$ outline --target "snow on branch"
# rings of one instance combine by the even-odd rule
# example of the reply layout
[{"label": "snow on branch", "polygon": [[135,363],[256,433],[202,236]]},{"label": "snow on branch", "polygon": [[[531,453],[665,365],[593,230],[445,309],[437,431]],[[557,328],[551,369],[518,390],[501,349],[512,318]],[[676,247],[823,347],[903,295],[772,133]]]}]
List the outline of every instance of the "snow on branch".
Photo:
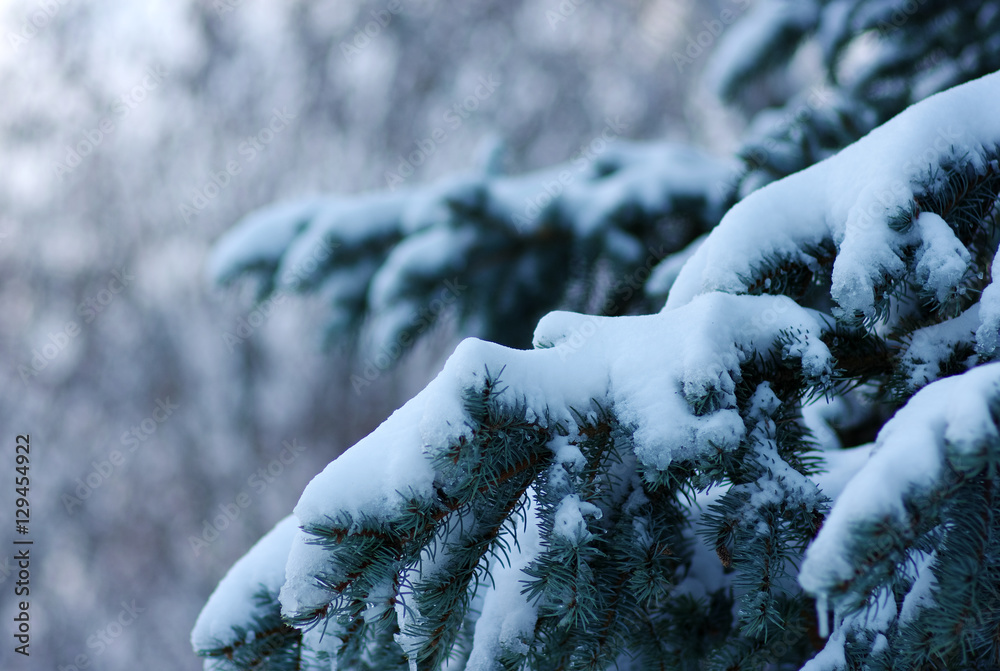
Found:
[{"label": "snow on branch", "polygon": [[[818,64],[827,74],[823,83],[812,80],[807,89],[792,95],[778,107],[764,109],[755,115],[737,153],[745,165],[739,177],[739,193],[745,196],[765,184],[797,172],[829,156],[900,113],[905,108],[936,93],[998,70],[1000,61],[995,39],[1000,22],[996,1],[957,0],[946,5],[924,2],[852,0],[758,0],[738,22],[721,34],[720,43],[711,55],[704,78],[708,88],[729,102],[737,100],[752,108],[763,103],[758,98],[773,87],[776,71],[800,68],[807,71]],[[719,30],[747,7],[743,0],[736,0],[724,8],[716,21]]]},{"label": "snow on branch", "polygon": [[[266,573],[263,618],[275,615],[275,556],[288,556],[278,598],[283,623],[302,634],[296,644],[335,669],[606,668],[622,660],[634,667],[764,668],[809,659],[827,633],[827,606],[835,608],[834,632],[808,669],[846,669],[898,658],[904,668],[995,668],[1000,579],[989,567],[1000,554],[999,490],[1000,364],[992,364],[1000,311],[992,274],[1000,235],[995,224],[1000,186],[1000,74],[993,74],[922,101],[821,164],[762,188],[732,208],[684,264],[659,314],[616,318],[552,311],[538,322],[530,351],[467,338],[426,388],[310,482],[293,512],[298,530],[281,531],[281,552],[252,551],[206,608],[211,625],[197,627],[196,645],[235,650],[235,639],[250,639],[245,612],[257,573]],[[521,231],[506,218],[532,178],[459,181],[429,195],[397,194],[369,234],[324,205],[288,210],[297,224],[248,224],[222,245],[216,273],[225,278],[233,267],[262,267],[273,280],[301,240],[334,240],[331,262],[309,278],[333,277],[343,248],[367,257],[356,299],[369,308],[381,298],[404,306],[407,282],[419,287],[520,236],[574,240],[597,236],[610,254],[631,258],[595,212],[613,212],[621,202],[652,203],[660,177],[640,173],[661,163],[626,153],[605,194],[599,170],[580,188],[566,188],[549,213]],[[853,435],[866,444],[880,427],[875,447],[818,456],[801,407],[823,396],[859,398],[872,406]],[[266,230],[281,250],[255,241]],[[819,632],[809,594],[819,599]]]},{"label": "snow on branch", "polygon": [[[807,669],[842,668],[845,644],[871,648],[880,636],[888,651],[886,635],[899,634],[893,645],[911,669],[930,659],[946,659],[956,653],[969,663],[992,648],[998,581],[993,570],[979,571],[978,562],[990,562],[1000,549],[996,478],[1000,470],[1000,364],[993,363],[935,382],[920,391],[882,428],[869,461],[850,479],[808,551],[798,580],[806,591],[818,598],[821,622],[826,623],[828,606],[833,609],[835,629],[825,652]],[[893,593],[902,604],[898,613]]]},{"label": "snow on branch", "polygon": [[653,261],[679,249],[717,223],[732,196],[733,164],[688,147],[664,143],[634,144],[619,142],[591,158],[583,157],[542,171],[515,176],[469,175],[420,188],[347,197],[316,198],[273,206],[250,215],[219,241],[208,266],[214,282],[227,283],[248,273],[263,279],[263,293],[318,291],[331,303],[330,335],[345,342],[367,321],[366,335],[378,346],[416,339],[428,326],[427,306],[443,294],[465,322],[479,324],[486,339],[525,346],[531,333],[510,332],[514,324],[530,324],[559,304],[573,275],[604,260],[620,275],[646,264],[665,218],[679,221]]},{"label": "snow on branch", "polygon": [[285,579],[285,568],[293,536],[297,529],[297,520],[291,515],[280,522],[234,565],[219,584],[200,614],[191,635],[192,647],[206,658],[206,668],[215,668],[222,663],[228,663],[230,668],[250,668],[265,662],[272,669],[300,668],[302,633],[282,621],[277,595]]},{"label": "snow on branch", "polygon": [[[703,292],[747,293],[767,281],[767,273],[777,265],[799,268],[809,276],[829,275],[830,295],[839,308],[838,315],[848,319],[892,319],[888,300],[906,279],[945,311],[971,304],[982,287],[983,266],[992,260],[994,231],[980,225],[966,226],[967,217],[960,205],[979,200],[984,203],[977,217],[988,215],[1000,186],[1000,168],[997,163],[1000,140],[1000,119],[990,111],[1000,100],[999,75],[991,75],[924,100],[829,159],[764,188],[734,206],[683,269],[671,289],[666,308],[671,310]],[[975,263],[966,247],[971,246],[980,253]]]},{"label": "snow on branch", "polygon": [[[352,624],[375,614],[399,611],[399,643],[417,659],[437,659],[453,644],[468,605],[466,591],[485,578],[485,563],[504,537],[519,538],[509,521],[525,506],[541,506],[541,547],[576,554],[596,538],[592,527],[614,508],[585,482],[608,475],[595,467],[610,455],[586,457],[584,445],[593,434],[620,435],[617,497],[634,497],[636,510],[673,476],[666,475],[677,466],[691,476],[750,444],[759,445],[768,474],[751,469],[755,492],[783,481],[813,506],[822,505],[820,496],[784,458],[790,455],[774,442],[773,421],[781,403],[766,384],[752,395],[742,388],[769,365],[754,357],[766,354],[808,385],[827,385],[832,369],[831,354],[822,340],[823,322],[785,297],[709,294],[676,311],[643,317],[601,318],[555,312],[540,322],[535,338],[546,348],[520,352],[476,340],[465,340],[430,386],[310,482],[294,512],[305,531],[293,543],[281,599],[284,615],[299,626],[317,625],[331,618],[347,624],[335,635],[352,639]],[[567,574],[563,589],[548,582],[538,586],[539,612],[564,626],[587,624],[588,607],[566,620],[564,606],[544,605],[581,577]],[[431,588],[443,573],[453,576],[464,574],[455,594]],[[668,525],[651,522],[643,544]],[[497,625],[479,621],[476,632],[495,630]],[[540,566],[553,567],[553,559],[543,552]],[[596,592],[590,607],[598,609],[602,598]],[[538,488],[532,501],[527,488],[534,482]],[[445,628],[442,612],[457,623]],[[763,426],[748,436],[747,423]],[[527,575],[551,576],[537,567]],[[567,487],[574,477],[584,478],[579,485]],[[678,559],[664,578],[671,581]]]}]

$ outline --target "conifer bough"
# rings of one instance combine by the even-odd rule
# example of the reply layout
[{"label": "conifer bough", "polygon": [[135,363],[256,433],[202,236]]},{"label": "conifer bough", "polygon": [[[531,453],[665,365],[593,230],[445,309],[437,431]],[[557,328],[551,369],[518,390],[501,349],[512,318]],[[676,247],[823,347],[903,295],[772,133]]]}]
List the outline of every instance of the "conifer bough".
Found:
[{"label": "conifer bough", "polygon": [[[1000,363],[995,363],[1000,329],[996,220],[1000,178],[1000,74],[992,74],[928,97],[827,159],[755,191],[731,207],[711,233],[687,251],[660,313],[638,316],[592,316],[555,310],[538,321],[530,351],[468,338],[428,387],[309,483],[294,511],[232,568],[202,611],[191,638],[209,668],[330,669],[843,669],[1000,668],[1000,489]],[[216,256],[216,275],[233,276],[264,264],[272,275],[316,209],[237,230]],[[477,202],[486,234],[518,240],[493,211],[495,180],[449,190],[448,217]],[[409,206],[388,197],[382,231],[399,242]],[[621,186],[618,202],[653,202]],[[582,232],[551,224],[575,241]],[[681,200],[663,199],[656,206],[667,211]]]}]

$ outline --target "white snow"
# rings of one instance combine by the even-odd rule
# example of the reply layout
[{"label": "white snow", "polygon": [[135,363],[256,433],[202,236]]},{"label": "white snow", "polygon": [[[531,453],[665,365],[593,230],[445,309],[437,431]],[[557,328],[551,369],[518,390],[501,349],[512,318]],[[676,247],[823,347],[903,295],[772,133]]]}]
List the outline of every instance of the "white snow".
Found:
[{"label": "white snow", "polygon": [[810,432],[813,440],[819,449],[825,451],[839,450],[842,446],[839,438],[833,427],[833,423],[844,411],[844,401],[842,397],[837,396],[831,398],[823,397],[803,406],[801,412],[804,424]]},{"label": "white snow", "polygon": [[672,595],[688,595],[696,599],[701,599],[718,590],[731,587],[733,574],[727,574],[714,548],[706,541],[705,537],[695,532],[704,525],[704,516],[713,504],[726,493],[728,487],[717,487],[697,494],[693,508],[693,523],[683,530],[684,537],[692,542],[692,551],[691,565],[687,575],[672,591]]},{"label": "white snow", "polygon": [[670,143],[633,144],[621,142],[602,154],[600,160],[620,163],[621,167],[614,173],[595,181],[582,179],[571,182],[559,204],[561,211],[568,215],[580,234],[586,236],[601,230],[625,203],[635,203],[647,211],[669,211],[673,199],[690,198],[706,198],[707,216],[713,219],[722,214],[724,190],[715,187],[731,179],[738,166],[733,162],[713,157],[691,147]]},{"label": "white snow", "polygon": [[836,631],[828,640],[825,646],[814,658],[810,660],[803,666],[801,671],[838,671],[846,667],[846,660],[844,646],[846,642],[846,637],[843,631]]},{"label": "white snow", "polygon": [[[814,315],[784,296],[739,296],[708,294],[675,311],[638,317],[601,318],[557,312],[542,319],[535,337],[552,345],[546,349],[520,351],[473,339],[461,343],[436,379],[372,433],[335,460],[307,486],[294,512],[303,524],[323,523],[334,510],[386,519],[398,515],[405,496],[431,497],[434,477],[429,453],[470,434],[461,400],[464,389],[481,390],[487,369],[510,388],[500,400],[519,401],[538,417],[573,425],[575,420],[569,408],[587,409],[593,398],[614,409],[620,422],[634,429],[635,454],[645,466],[662,470],[678,459],[696,458],[703,450],[736,448],[744,434],[744,424],[736,408],[735,383],[746,350],[771,346],[783,330],[799,330],[808,341],[798,348],[806,377],[820,382],[829,372],[829,352],[817,336],[821,328]],[[288,583],[282,593],[282,603],[314,602],[315,594],[295,595],[296,584],[306,590],[320,557],[314,549],[299,549],[299,539],[291,556],[304,558],[289,566]],[[720,396],[722,409],[698,417],[687,400],[709,393]]]},{"label": "white snow", "polygon": [[887,518],[905,526],[908,522],[903,498],[935,486],[942,474],[943,460],[947,454],[958,457],[974,455],[987,442],[1000,439],[990,413],[989,403],[1000,395],[1000,364],[989,364],[960,375],[942,379],[930,384],[913,396],[880,431],[872,457],[846,485],[814,542],[808,548],[798,580],[806,591],[815,595],[825,595],[832,584],[853,578],[855,568],[847,551],[853,527],[864,521],[873,521]]},{"label": "white snow", "polygon": [[922,243],[918,253],[918,259],[916,269],[917,278],[925,286],[933,288],[935,297],[940,302],[944,302],[960,283],[969,268],[971,255],[946,222],[938,215],[932,212],[922,212],[916,220],[914,228]]},{"label": "white snow", "polygon": [[[408,201],[408,193],[400,192],[340,199],[330,198],[322,199],[314,210],[299,215],[300,229],[294,238],[280,243],[276,240],[271,244],[281,244],[274,249],[282,255],[277,275],[279,289],[295,289],[298,283],[315,281],[317,272],[329,257],[349,259],[352,265],[360,259],[351,256],[355,248],[370,239],[391,235],[398,229],[402,208]],[[259,214],[250,215],[232,231],[232,236],[250,235],[250,225]],[[271,220],[260,224],[263,230],[269,225],[278,228],[288,223],[279,218],[282,213],[276,212]],[[245,258],[231,258],[230,264],[247,263]]]},{"label": "white snow", "polygon": [[772,51],[782,32],[791,27],[801,30],[816,22],[816,6],[812,3],[785,2],[780,0],[758,0],[751,4],[750,0],[735,0],[725,9],[732,14],[747,13],[727,29],[723,37],[713,51],[704,75],[705,85],[716,94],[720,94],[737,79],[745,77],[762,63],[768,60],[766,54]]},{"label": "white snow", "polygon": [[707,234],[697,238],[680,251],[666,257],[653,269],[649,279],[646,283],[644,289],[647,295],[665,300],[673,284],[678,276],[684,264],[691,258],[707,237]]},{"label": "white snow", "polygon": [[329,560],[327,552],[323,547],[309,542],[313,537],[301,530],[297,530],[291,540],[285,571],[286,579],[280,589],[279,598],[282,614],[286,616],[300,615],[312,612],[321,608],[329,602],[328,592],[317,585],[316,576],[329,571]]},{"label": "white snow", "polygon": [[921,279],[929,293],[940,295],[959,277],[966,258],[938,217],[921,215],[909,231],[893,232],[886,218],[912,208],[915,182],[925,174],[929,162],[967,154],[980,164],[982,148],[1000,142],[1000,117],[991,112],[1000,102],[1000,74],[993,74],[933,96],[913,106],[837,154],[805,170],[764,187],[735,205],[685,266],[673,286],[664,310],[676,309],[699,294],[711,291],[745,292],[745,280],[769,257],[809,263],[801,249],[829,240],[839,248],[833,271],[832,297],[846,312],[873,315],[876,285],[885,275],[899,279],[906,269],[902,251],[917,238],[921,243]]},{"label": "white snow", "polygon": [[980,324],[976,332],[977,351],[986,356],[994,355],[1000,338],[1000,254],[996,254],[993,260],[991,271],[992,282],[983,292],[979,300],[980,316]]},{"label": "white snow", "polygon": [[[876,288],[884,275],[901,279],[907,271],[937,300],[947,302],[969,273],[970,255],[941,216],[924,211],[903,231],[889,228],[887,218],[912,209],[915,184],[930,161],[967,153],[975,160],[981,147],[1000,143],[1000,73],[935,96],[915,106],[830,159],[757,191],[734,207],[680,270],[663,310],[653,316],[605,318],[554,311],[539,322],[530,352],[470,339],[463,342],[426,389],[331,464],[307,486],[294,512],[231,569],[202,613],[191,637],[197,648],[227,635],[253,611],[252,594],[258,585],[280,592],[285,614],[319,607],[331,597],[314,580],[330,566],[325,553],[296,524],[323,524],[335,513],[386,520],[397,517],[408,497],[434,498],[434,452],[473,434],[462,401],[463,392],[482,390],[488,372],[503,377],[502,403],[521,403],[537,421],[576,424],[571,408],[583,411],[598,400],[632,433],[637,461],[651,473],[716,450],[733,449],[749,436],[735,400],[742,367],[752,354],[775,348],[782,334],[799,334],[775,354],[799,361],[807,382],[823,387],[831,376],[832,357],[820,338],[823,317],[783,296],[741,296],[755,269],[773,257],[816,266],[801,249],[833,242],[838,250],[832,277],[832,298],[848,313],[874,314]],[[781,462],[773,445],[778,398],[766,383],[757,387],[750,407],[757,456],[771,471],[750,494],[757,507],[815,485],[836,502],[816,539],[807,550],[798,582],[817,599],[825,636],[827,605],[837,606],[830,587],[856,575],[849,540],[857,523],[885,519],[906,525],[906,498],[939,485],[945,458],[960,465],[1000,439],[988,405],[1000,395],[1000,362],[937,381],[937,364],[951,353],[950,345],[975,331],[980,352],[992,353],[1000,326],[1000,290],[991,285],[984,293],[982,307],[915,333],[902,357],[914,386],[926,385],[882,428],[875,445],[823,453],[828,471],[809,480]],[[582,236],[595,235],[624,200],[652,208],[665,208],[673,195],[703,194],[707,175],[725,175],[719,164],[691,153],[685,173],[661,146],[647,152],[626,146],[601,159],[620,168],[605,179],[567,179],[558,171],[493,181],[457,180],[424,199],[402,191],[383,207],[363,198],[348,205],[318,200],[283,206],[251,217],[220,244],[210,266],[213,277],[224,281],[245,265],[279,262],[291,273],[332,237],[349,246],[363,242],[373,221],[379,235],[401,230],[414,234],[392,252],[372,283],[373,304],[388,307],[407,291],[401,278],[432,276],[443,267],[457,267],[474,235],[435,225],[449,197],[471,206],[481,200],[498,216],[511,214],[551,178],[561,182],[559,206]],[[493,564],[496,587],[484,595],[469,669],[487,668],[500,649],[523,650],[538,615],[521,593],[521,571],[538,552],[537,521],[531,511],[509,565]],[[898,614],[884,594],[874,608],[836,624],[826,647],[804,668],[815,671],[844,665],[844,631],[847,626],[882,632]],[[556,507],[555,534],[578,544],[587,538],[587,517],[599,517],[601,510],[571,493]],[[679,592],[703,593],[726,583],[710,548],[698,542],[694,567]],[[926,558],[899,617],[904,621],[923,605],[930,590]],[[559,437],[550,444],[559,463],[580,464],[582,453]],[[825,426],[838,407],[813,411],[810,424]],[[523,232],[535,232],[545,219],[538,214],[526,217]],[[635,254],[626,237],[617,237],[616,249],[623,257]],[[437,568],[428,560],[412,570],[428,574]],[[717,409],[699,415],[693,405],[704,402]],[[669,285],[668,267],[658,281]],[[828,431],[823,443],[837,444]]]},{"label": "white snow", "polygon": [[308,222],[330,202],[322,197],[276,204],[251,214],[242,221],[240,225],[228,232],[216,243],[207,265],[208,279],[215,283],[224,283],[232,279],[245,268],[260,263],[270,263],[277,264],[285,250]]},{"label": "white snow", "polygon": [[[385,519],[397,514],[404,500],[399,493],[428,497],[432,491],[434,472],[423,451],[424,442],[445,442],[463,432],[460,398],[456,395],[440,394],[435,386],[430,386],[392,415],[378,428],[340,456],[307,485],[294,511],[302,523],[321,523],[333,511],[342,511],[356,518],[362,512]],[[434,417],[441,422],[432,424],[426,435],[420,430],[425,418],[436,411]],[[455,422],[453,429],[447,426],[449,418]]]},{"label": "white snow", "polygon": [[908,372],[908,382],[911,389],[918,389],[940,377],[940,365],[951,356],[956,344],[974,342],[974,334],[980,323],[980,304],[975,304],[958,317],[913,331],[908,345],[900,357],[902,369]]},{"label": "white snow", "polygon": [[916,618],[920,610],[933,604],[932,590],[936,587],[936,578],[930,569],[936,558],[936,553],[918,553],[915,563],[916,574],[917,578],[904,599],[899,615],[899,626],[905,626]]},{"label": "white snow", "polygon": [[595,505],[585,501],[581,501],[578,495],[572,494],[563,498],[555,511],[554,518],[553,533],[577,545],[583,544],[591,537],[585,517],[592,517],[599,520],[602,515],[601,510]]},{"label": "white snow", "polygon": [[[603,236],[602,247],[626,259],[639,260],[644,250],[637,239],[614,228],[613,219],[622,207],[635,206],[647,211],[664,211],[701,200],[704,217],[712,222],[722,215],[724,191],[713,187],[728,181],[738,168],[734,160],[717,158],[692,147],[671,143],[630,143],[602,138],[604,149],[593,156],[519,176],[459,175],[422,188],[362,194],[348,197],[316,197],[274,205],[250,214],[218,241],[208,265],[208,275],[214,282],[226,283],[247,269],[264,264],[277,265],[277,288],[294,290],[303,282],[314,284],[330,267],[315,263],[333,254],[337,267],[353,266],[372,254],[385,254],[383,242],[402,235],[408,236],[388,254],[385,265],[378,270],[370,298],[377,313],[395,296],[405,292],[408,278],[430,276],[462,265],[465,248],[475,242],[483,227],[469,224],[451,208],[456,202],[469,209],[483,208],[490,218],[525,236],[540,233],[543,227],[554,225],[548,210],[556,207],[579,237]],[[366,282],[377,269],[369,267]]]},{"label": "white snow", "polygon": [[828,625],[828,616],[824,597],[820,597],[816,604],[820,621],[819,635],[825,638],[829,635],[826,646],[811,660],[803,667],[802,671],[839,671],[846,668],[845,647],[847,632],[853,630],[865,637],[873,638],[873,652],[887,646],[888,642],[884,634],[897,618],[897,611],[893,594],[888,590],[884,590],[873,599],[873,604],[868,610],[850,615],[836,624],[832,635],[825,629]]},{"label": "white snow", "polygon": [[248,626],[259,609],[253,597],[262,588],[275,595],[285,580],[285,568],[293,536],[298,530],[298,520],[290,515],[277,524],[273,529],[256,543],[228,572],[216,588],[201,612],[192,631],[191,640],[194,650],[202,650],[231,642],[234,626]]},{"label": "white snow", "polygon": [[484,596],[480,615],[476,623],[472,653],[466,667],[466,671],[489,671],[495,668],[494,661],[504,649],[523,653],[527,652],[527,644],[532,641],[537,617],[537,604],[529,603],[523,593],[525,575],[523,571],[541,551],[533,490],[528,489],[529,502],[526,525],[518,525],[516,530],[518,543],[511,548],[509,564],[495,562],[491,569],[493,580]]},{"label": "white snow", "polygon": [[817,484],[823,493],[833,501],[838,500],[847,484],[867,462],[871,455],[874,443],[851,448],[825,452],[821,456],[823,461],[822,472],[811,477]]}]

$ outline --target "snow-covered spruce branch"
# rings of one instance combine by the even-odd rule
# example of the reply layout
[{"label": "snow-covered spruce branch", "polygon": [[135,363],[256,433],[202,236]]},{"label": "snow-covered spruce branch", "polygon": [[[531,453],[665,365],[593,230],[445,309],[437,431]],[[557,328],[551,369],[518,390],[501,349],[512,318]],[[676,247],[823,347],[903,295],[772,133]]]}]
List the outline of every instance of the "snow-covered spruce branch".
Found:
[{"label": "snow-covered spruce branch", "polygon": [[282,619],[277,597],[285,576],[285,568],[292,539],[298,528],[298,520],[290,514],[265,536],[232,568],[216,590],[219,597],[213,597],[202,611],[192,635],[192,646],[207,659],[206,668],[248,669],[258,667],[265,658],[272,669],[302,669],[301,632],[286,624]]},{"label": "snow-covered spruce branch", "polygon": [[[253,622],[278,612],[303,634],[276,654],[263,648],[261,659],[314,668],[375,669],[606,668],[617,661],[627,668],[756,668],[801,664],[816,652],[814,613],[795,573],[804,554],[802,585],[836,610],[835,633],[810,668],[856,668],[904,658],[913,666],[991,668],[997,665],[996,545],[993,505],[998,449],[995,350],[1000,318],[1000,294],[990,279],[996,251],[1000,75],[990,75],[917,104],[827,161],[763,188],[734,206],[681,270],[661,314],[603,319],[557,311],[540,320],[532,351],[519,351],[476,340],[464,341],[432,384],[310,482],[293,514],[298,530],[270,535],[223,581],[194,629],[194,645],[204,654],[254,645]],[[844,496],[816,470],[837,459],[813,452],[799,408],[819,394],[845,399],[861,384],[889,407],[904,406],[881,431],[871,461],[847,458],[856,474]],[[218,653],[209,663],[229,664]]]},{"label": "snow-covered spruce branch", "polygon": [[[459,636],[469,614],[470,589],[490,585],[486,572],[518,539],[518,517],[537,519],[538,553],[525,567],[528,593],[515,581],[513,598],[531,627],[510,638],[479,643],[536,666],[556,655],[601,669],[650,636],[630,626],[629,610],[642,615],[654,631],[671,622],[659,606],[690,571],[691,542],[681,536],[689,521],[684,499],[712,484],[733,483],[727,495],[740,500],[766,491],[773,500],[760,504],[768,519],[729,520],[747,537],[759,523],[772,529],[773,559],[762,563],[753,558],[755,544],[733,548],[733,563],[755,573],[756,582],[772,585],[770,599],[754,593],[749,607],[768,613],[782,609],[792,582],[784,577],[787,547],[803,547],[816,529],[825,501],[815,485],[807,480],[806,445],[784,415],[803,385],[772,386],[761,378],[810,380],[819,387],[829,378],[831,361],[817,318],[785,297],[709,294],[674,312],[642,317],[597,319],[590,336],[578,344],[566,339],[594,318],[555,312],[541,322],[535,337],[548,348],[522,352],[471,339],[462,344],[432,385],[310,483],[294,513],[303,528],[292,543],[281,594],[282,611],[292,624],[316,629],[326,631],[326,652],[337,654],[345,666],[360,665],[378,637],[388,631],[421,667],[436,668]],[[762,640],[772,621],[756,616],[747,626],[755,640]],[[652,385],[643,371],[663,370],[665,375]],[[614,343],[627,343],[630,358],[617,353]],[[765,325],[758,316],[770,310],[777,318]],[[478,641],[478,623],[465,634]]]},{"label": "snow-covered spruce branch", "polygon": [[917,393],[881,430],[871,459],[849,483],[808,552],[799,580],[806,590],[820,598],[820,616],[825,622],[827,604],[834,609],[835,629],[826,650],[807,669],[843,669],[847,658],[858,664],[870,658],[889,669],[892,659],[905,660],[901,668],[980,668],[997,665],[1000,653],[994,637],[1000,620],[1000,578],[995,570],[1000,551],[1000,482],[1000,363],[994,363],[936,382]]},{"label": "snow-covered spruce branch", "polygon": [[933,94],[1000,69],[1000,4],[994,0],[964,0],[946,3],[911,0],[876,2],[865,0],[757,0],[737,23],[726,31],[706,70],[706,85],[727,100],[751,103],[753,96],[772,84],[775,72],[787,67],[797,54],[810,53],[826,71],[828,85],[813,87],[792,97],[780,107],[763,110],[754,117],[737,153],[745,167],[739,177],[741,194],[748,194],[762,185],[797,172],[824,159],[895,116],[905,108]]},{"label": "snow-covered spruce branch", "polygon": [[672,309],[707,291],[749,293],[778,291],[806,300],[816,279],[828,284],[828,296],[815,297],[835,316],[849,322],[866,323],[884,335],[899,327],[912,333],[915,327],[957,316],[978,302],[980,293],[989,283],[989,268],[996,250],[995,202],[1000,185],[1000,124],[988,109],[997,96],[997,76],[991,75],[935,96],[911,108],[834,157],[769,186],[734,206],[684,267],[671,289],[665,310]]},{"label": "snow-covered spruce branch", "polygon": [[[753,117],[735,161],[722,161],[691,148],[667,144],[622,144],[584,151],[565,164],[521,176],[495,175],[490,169],[427,187],[341,198],[327,197],[280,204],[250,215],[219,244],[211,264],[211,276],[223,284],[245,274],[261,279],[261,298],[272,292],[321,292],[331,307],[326,339],[336,343],[364,342],[372,354],[395,360],[443,314],[455,314],[462,330],[510,346],[528,346],[532,323],[554,308],[614,315],[655,310],[685,246],[714,225],[735,199],[826,158],[926,96],[1000,68],[1000,2],[866,2],[862,0],[759,0],[724,33],[707,72],[707,84],[728,99],[741,99],[747,91],[769,87],[776,69],[788,66],[798,53],[815,48],[830,85],[810,87],[776,109],[763,109]],[[650,285],[643,286],[652,265],[673,256]],[[864,53],[863,65],[843,66],[858,60],[856,53]]]},{"label": "snow-covered spruce branch", "polygon": [[[221,284],[250,273],[262,279],[261,297],[271,292],[319,292],[332,307],[328,336],[344,343],[365,326],[365,342],[376,352],[415,341],[443,311],[427,309],[437,301],[454,306],[460,320],[491,341],[522,347],[530,343],[531,325],[547,312],[566,303],[573,278],[602,268],[610,277],[623,277],[641,269],[647,278],[650,267],[713,227],[731,202],[736,165],[688,147],[665,143],[633,144],[623,142],[542,171],[515,176],[476,174],[446,180],[428,187],[339,198],[328,197],[277,205],[250,215],[219,242],[210,263],[210,275]],[[624,314],[643,302],[642,281],[615,296],[578,296],[579,309],[594,304],[608,314]]]}]

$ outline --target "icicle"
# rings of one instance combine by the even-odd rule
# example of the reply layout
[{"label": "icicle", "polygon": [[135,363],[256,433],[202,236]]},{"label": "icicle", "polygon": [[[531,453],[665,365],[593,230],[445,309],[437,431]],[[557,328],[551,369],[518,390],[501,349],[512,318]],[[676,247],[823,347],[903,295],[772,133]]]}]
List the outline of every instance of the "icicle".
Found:
[{"label": "icicle", "polygon": [[829,627],[828,620],[829,616],[827,596],[824,592],[818,596],[816,603],[818,623],[818,632],[820,637],[826,639],[829,635]]}]

